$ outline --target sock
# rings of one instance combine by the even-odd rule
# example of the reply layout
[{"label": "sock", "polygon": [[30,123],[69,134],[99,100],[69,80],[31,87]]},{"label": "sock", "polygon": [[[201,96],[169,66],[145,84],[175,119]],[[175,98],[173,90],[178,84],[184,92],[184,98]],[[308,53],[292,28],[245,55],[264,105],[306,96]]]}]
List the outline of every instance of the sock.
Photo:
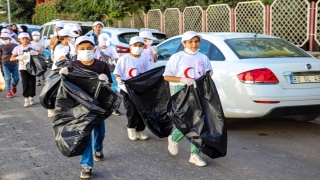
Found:
[{"label": "sock", "polygon": [[25,98],[25,102],[28,102],[30,100],[27,98]]},{"label": "sock", "polygon": [[33,100],[33,97],[29,97],[29,100]]}]

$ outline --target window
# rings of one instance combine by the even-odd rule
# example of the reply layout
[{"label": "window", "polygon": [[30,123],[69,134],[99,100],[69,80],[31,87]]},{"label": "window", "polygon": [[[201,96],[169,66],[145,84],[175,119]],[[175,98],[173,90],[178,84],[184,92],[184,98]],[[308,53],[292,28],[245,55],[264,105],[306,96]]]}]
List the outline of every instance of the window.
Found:
[{"label": "window", "polygon": [[151,45],[157,45],[161,43],[162,42],[167,39],[166,35],[164,34],[157,33],[153,33],[153,37],[157,38],[154,40],[153,39],[153,44]]},{"label": "window", "polygon": [[55,24],[51,25],[47,28],[48,33],[47,31],[46,35],[47,33],[47,39],[51,39],[50,36],[51,35],[55,34],[54,33],[55,28]]},{"label": "window", "polygon": [[307,53],[295,46],[286,41],[281,39],[271,38],[238,38],[236,39],[230,39],[225,41],[227,44],[235,53],[240,59],[257,58],[273,58],[300,57],[310,57]]},{"label": "window", "polygon": [[47,32],[46,31],[46,27],[48,26],[45,26],[40,29],[41,39],[45,38],[43,37],[47,35],[43,33]]},{"label": "window", "polygon": [[82,33],[80,34],[84,35],[87,34],[91,29],[92,31],[92,27],[88,26],[81,26],[81,31]]},{"label": "window", "polygon": [[225,59],[225,58],[221,51],[213,44],[211,44],[211,50],[209,60],[216,61],[224,61]]},{"label": "window", "polygon": [[128,33],[124,33],[119,35],[118,38],[120,42],[124,43],[129,44],[131,38],[135,36],[139,36],[139,33],[137,32],[132,32]]},{"label": "window", "polygon": [[157,47],[158,51],[158,60],[166,60],[170,58],[171,56],[172,55],[177,52],[178,49],[181,45],[181,38],[175,38],[177,39],[173,39]]}]

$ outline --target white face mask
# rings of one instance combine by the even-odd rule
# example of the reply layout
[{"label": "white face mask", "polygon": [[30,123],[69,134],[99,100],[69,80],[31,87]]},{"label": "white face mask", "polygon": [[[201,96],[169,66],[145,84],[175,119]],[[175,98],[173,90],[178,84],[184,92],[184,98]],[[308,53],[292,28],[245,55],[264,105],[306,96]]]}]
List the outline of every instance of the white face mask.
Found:
[{"label": "white face mask", "polygon": [[9,44],[10,44],[10,40],[2,40],[2,43],[6,45]]},{"label": "white face mask", "polygon": [[195,51],[193,51],[187,48],[185,48],[184,51],[189,54],[192,55],[198,54],[196,53],[200,50],[198,49]]},{"label": "white face mask", "polygon": [[153,41],[154,40],[147,40],[146,44],[151,45],[152,45]]},{"label": "white face mask", "polygon": [[143,51],[143,47],[131,47],[131,53],[135,55],[141,55]]},{"label": "white face mask", "polygon": [[33,38],[33,40],[39,40],[40,38],[40,36],[32,36]]},{"label": "white face mask", "polygon": [[90,61],[94,59],[94,50],[78,50],[77,59],[81,61]]}]

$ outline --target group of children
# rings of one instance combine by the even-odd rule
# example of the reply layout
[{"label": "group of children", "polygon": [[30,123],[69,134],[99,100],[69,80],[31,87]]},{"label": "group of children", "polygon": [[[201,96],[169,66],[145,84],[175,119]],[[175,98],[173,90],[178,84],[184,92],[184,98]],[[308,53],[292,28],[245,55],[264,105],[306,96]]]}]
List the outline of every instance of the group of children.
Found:
[{"label": "group of children", "polygon": [[40,33],[35,30],[32,34],[32,39],[28,33],[24,32],[20,32],[18,35],[18,43],[14,38],[15,35],[11,33],[10,29],[2,28],[0,38],[1,39],[0,46],[0,55],[2,63],[6,86],[6,98],[12,98],[17,92],[17,86],[20,80],[20,75],[22,80],[22,93],[25,98],[24,107],[27,107],[35,104],[33,97],[35,96],[36,92],[35,85],[36,87],[36,77],[30,74],[26,70],[26,65],[30,59],[30,55],[38,55],[45,56],[41,51],[44,47],[40,41]]}]

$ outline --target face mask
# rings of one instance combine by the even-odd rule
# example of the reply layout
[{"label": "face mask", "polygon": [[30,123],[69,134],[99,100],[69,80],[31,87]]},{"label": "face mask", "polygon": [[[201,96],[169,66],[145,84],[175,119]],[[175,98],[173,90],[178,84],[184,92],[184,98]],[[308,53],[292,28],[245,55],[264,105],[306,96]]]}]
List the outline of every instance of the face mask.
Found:
[{"label": "face mask", "polygon": [[2,40],[2,43],[5,44],[10,44],[10,40]]},{"label": "face mask", "polygon": [[90,61],[94,59],[94,50],[78,50],[77,59],[81,61]]},{"label": "face mask", "polygon": [[152,45],[153,41],[154,40],[147,40],[147,42],[145,42],[149,45]]},{"label": "face mask", "polygon": [[196,51],[193,51],[187,48],[185,48],[184,51],[189,54],[191,55],[195,55],[199,50],[198,48]]},{"label": "face mask", "polygon": [[104,45],[100,45],[98,46],[102,49],[106,49],[108,47]]},{"label": "face mask", "polygon": [[141,54],[143,51],[143,47],[131,47],[131,53],[135,55],[141,55]]},{"label": "face mask", "polygon": [[33,40],[39,40],[40,38],[40,36],[32,36],[33,38]]}]

